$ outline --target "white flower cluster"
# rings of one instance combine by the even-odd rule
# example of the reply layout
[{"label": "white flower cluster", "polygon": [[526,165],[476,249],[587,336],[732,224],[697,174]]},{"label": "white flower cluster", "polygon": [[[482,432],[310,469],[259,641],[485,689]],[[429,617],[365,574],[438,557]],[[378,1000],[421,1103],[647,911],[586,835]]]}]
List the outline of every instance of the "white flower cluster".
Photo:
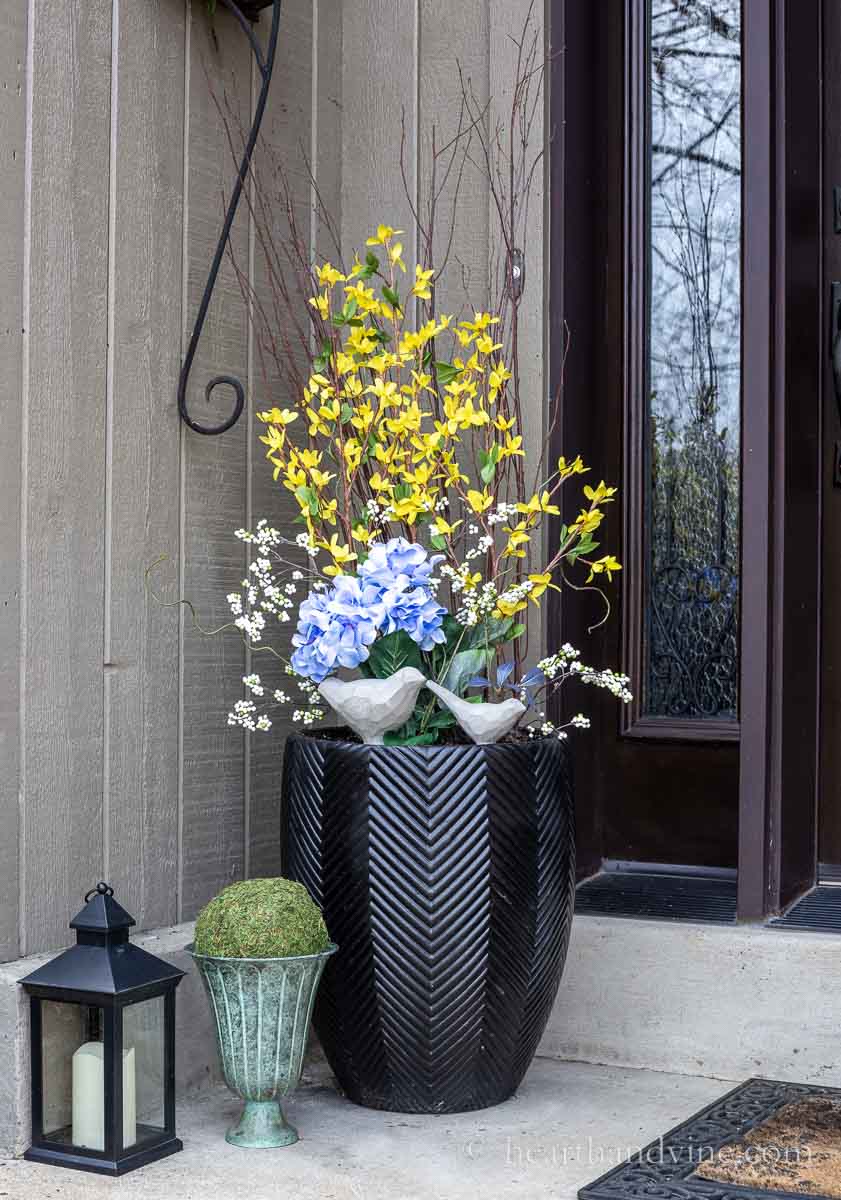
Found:
[{"label": "white flower cluster", "polygon": [[463,562],[457,569],[447,564],[443,565],[440,570],[441,575],[449,578],[451,589],[454,594],[464,590],[468,585],[468,580],[471,574],[468,566]]},{"label": "white flower cluster", "polygon": [[235,531],[235,536],[244,542],[256,545],[259,551],[264,555],[275,549],[284,542],[283,536],[276,528],[269,526],[266,519],[261,519],[258,523],[255,531],[250,531],[242,528]]},{"label": "white flower cluster", "polygon": [[282,583],[273,569],[273,563],[277,562],[287,568],[292,565],[283,558],[279,549],[289,541],[263,518],[254,531],[238,528],[234,536],[254,548],[255,556],[249,567],[249,575],[241,581],[242,592],[232,592],[226,598],[236,626],[251,643],[261,642],[270,615],[282,622],[289,622],[297,589],[295,583],[304,579],[304,573],[297,568],[291,571],[291,582]]},{"label": "white flower cluster", "polygon": [[[244,699],[235,702],[227,720],[228,726],[238,726],[250,732],[267,731],[272,727],[272,720],[264,713],[259,715],[254,700]],[[287,666],[285,672],[295,677],[299,689],[305,698],[305,707],[294,710],[291,718],[294,723],[309,726],[322,719],[325,711],[319,706],[317,688],[310,680],[296,676],[291,667]],[[243,684],[254,696],[262,697],[265,693],[265,686],[258,674],[253,673],[243,677]],[[293,701],[291,695],[282,689],[274,689],[271,694],[274,701],[279,704],[289,704]]]},{"label": "white flower cluster", "polygon": [[566,673],[572,669],[572,663],[577,664],[577,670],[582,669],[579,652],[567,642],[556,653],[539,661],[537,666],[550,681],[555,678],[559,672]]},{"label": "white flower cluster", "polygon": [[[621,701],[627,703],[633,698],[628,686],[630,677],[608,669],[600,671],[584,664],[578,651],[570,643],[565,643],[557,652],[540,660],[537,665],[553,691],[567,680],[574,677],[585,683],[605,689]],[[546,735],[554,731],[560,739],[567,736],[563,729],[570,727],[583,730],[591,728],[591,720],[582,713],[578,713],[569,720],[567,727],[555,730],[550,727],[551,723],[545,721],[542,726],[529,726],[529,736]],[[524,692],[520,697],[524,704],[528,702],[528,697]],[[539,712],[538,717],[545,716]]]},{"label": "white flower cluster", "polygon": [[[235,537],[253,548],[253,557],[246,578],[242,580],[242,591],[229,594],[227,600],[237,626],[251,643],[260,642],[270,616],[282,622],[289,622],[299,584],[307,579],[307,574],[284,556],[283,547],[294,544],[265,520],[260,520],[254,530],[238,529]],[[294,678],[301,696],[296,697],[284,688],[270,688],[256,672],[245,675],[242,682],[250,697],[236,701],[228,715],[228,725],[243,728],[249,732],[268,731],[273,724],[266,712],[259,712],[253,696],[282,705],[300,704],[292,715],[293,722],[310,725],[322,719],[324,714],[315,683],[298,676],[287,662],[285,672]],[[302,533],[295,538],[295,544],[313,557],[318,551],[309,533]],[[325,586],[324,581],[316,579],[311,586],[317,588]]]},{"label": "white flower cluster", "polygon": [[272,568],[271,558],[261,556],[253,560],[249,567],[249,576],[242,581],[243,593],[230,593],[227,598],[236,625],[253,644],[260,641],[266,625],[266,614],[274,615],[281,623],[290,621],[290,611],[294,606],[293,597],[297,590],[295,583],[280,584]]},{"label": "white flower cluster", "polygon": [[581,661],[579,652],[567,642],[555,654],[538,661],[538,667],[548,679],[559,684],[571,676],[577,677],[584,683],[608,690],[620,701],[627,703],[634,698],[628,687],[630,680],[628,676],[609,669],[600,670],[586,665]]},{"label": "white flower cluster", "polygon": [[566,740],[568,736],[565,729],[556,727],[551,721],[543,720],[540,725],[532,725],[528,726],[528,734],[531,739],[539,736],[547,737],[553,734],[560,740]]},{"label": "white flower cluster", "polygon": [[295,710],[292,715],[293,722],[297,723],[301,723],[308,726],[321,719],[323,715],[322,710],[315,708],[307,709]]},{"label": "white flower cluster", "polygon": [[624,703],[628,703],[634,698],[627,685],[630,681],[628,676],[606,669],[601,671],[588,667],[583,667],[579,664],[573,664],[579,666],[579,670],[572,673],[579,673],[582,682],[610,691],[612,695]]},{"label": "white flower cluster", "polygon": [[255,701],[247,700],[236,701],[233,709],[228,715],[227,725],[232,726],[239,726],[251,732],[258,731],[267,732],[271,727],[271,721],[266,714],[257,715]]},{"label": "white flower cluster", "polygon": [[[465,561],[469,561],[486,554],[493,545],[493,537],[488,535],[484,535],[478,538],[476,545],[467,550],[465,557]],[[469,532],[478,532],[477,527],[472,526]]]},{"label": "white flower cluster", "polygon": [[462,606],[455,614],[456,620],[466,627],[474,627],[491,614],[496,606],[498,595],[495,584],[491,581],[484,582],[480,588],[472,581],[470,567],[465,561],[457,568],[447,565],[441,566],[441,575],[449,577],[451,590],[454,595],[460,593],[464,594]]},{"label": "white flower cluster", "polygon": [[500,599],[511,604],[516,604],[528,597],[529,593],[533,590],[534,586],[533,582],[529,580],[524,580],[519,583],[511,586],[500,597]]},{"label": "white flower cluster", "polygon": [[496,525],[510,520],[516,516],[517,512],[516,505],[508,503],[502,502],[494,510],[487,513],[486,520],[489,525]]}]

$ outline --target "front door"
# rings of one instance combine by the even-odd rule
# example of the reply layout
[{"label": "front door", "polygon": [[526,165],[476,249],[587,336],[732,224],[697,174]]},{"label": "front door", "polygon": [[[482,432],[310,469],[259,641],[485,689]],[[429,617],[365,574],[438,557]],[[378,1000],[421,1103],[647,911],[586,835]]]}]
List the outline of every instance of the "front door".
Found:
[{"label": "front door", "polygon": [[[599,477],[620,482],[622,499],[603,538],[606,545],[623,544],[625,568],[609,622],[591,638],[585,630],[600,615],[597,596],[575,597],[563,617],[589,658],[623,666],[632,676],[635,699],[619,729],[606,711],[592,736],[599,753],[582,746],[578,766],[594,816],[580,820],[583,872],[605,859],[735,869],[738,852],[740,673],[741,450],[742,29],[740,0],[651,1],[621,4],[566,5],[566,71],[577,71],[589,52],[603,53],[603,70],[594,72],[593,103],[604,135],[564,147],[568,165],[574,153],[586,156],[591,190],[565,212],[567,254],[588,254],[589,266],[567,263],[566,318],[570,331],[563,440],[567,454],[581,452]],[[607,197],[594,228],[591,213],[594,193]],[[589,345],[592,330],[600,331],[599,346]]]},{"label": "front door", "polygon": [[[593,594],[566,593],[552,612],[548,633],[578,643],[589,662],[621,666],[631,674],[636,700],[617,725],[614,709],[593,703],[594,727],[576,755],[580,873],[591,874],[606,861],[667,864],[739,872],[739,913],[752,919],[777,911],[812,882],[815,866],[818,741],[818,662],[823,662],[822,794],[818,838],[821,859],[841,865],[841,625],[833,616],[841,572],[841,482],[841,412],[828,357],[829,284],[841,276],[841,219],[841,120],[841,7],[836,0],[553,0],[560,68],[555,69],[551,115],[555,380],[562,379],[564,417],[555,441],[558,454],[582,454],[597,475],[622,488],[602,539],[625,563],[608,622],[588,635],[601,610]],[[821,593],[819,551],[824,541]]]}]

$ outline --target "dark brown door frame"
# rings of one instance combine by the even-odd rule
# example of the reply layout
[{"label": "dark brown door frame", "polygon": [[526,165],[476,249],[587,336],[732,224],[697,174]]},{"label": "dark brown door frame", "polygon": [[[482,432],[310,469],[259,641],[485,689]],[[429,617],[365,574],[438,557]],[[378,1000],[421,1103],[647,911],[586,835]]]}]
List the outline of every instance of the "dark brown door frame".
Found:
[{"label": "dark brown door frame", "polygon": [[742,727],[740,781],[739,915],[753,921],[781,910],[815,880],[819,717],[821,394],[822,356],[825,348],[821,299],[821,0],[744,4],[744,111],[749,114],[750,134],[744,138],[743,397],[743,512]]},{"label": "dark brown door frame", "polygon": [[[820,472],[820,385],[824,345],[820,286],[821,214],[821,0],[751,0],[744,4],[743,71],[744,157],[742,568],[741,725],[739,821],[739,916],[756,921],[782,908],[815,880],[819,690]],[[627,362],[625,341],[640,324],[629,311],[623,233],[628,226],[623,189],[609,186],[617,177],[617,155],[625,157],[629,39],[624,36],[639,0],[608,0],[596,6],[579,0],[552,0],[550,41],[552,53],[550,111],[551,269],[550,276],[551,379],[556,387],[562,368],[565,323],[574,329],[574,351],[566,367],[564,420],[554,449],[586,447],[592,436],[592,399],[624,384],[611,376],[610,363]],[[599,866],[601,819],[599,768],[592,761],[581,763],[588,793],[578,819],[585,874]],[[549,613],[549,630],[561,630],[563,601],[555,601]],[[606,477],[620,478],[621,461],[600,463]]]}]

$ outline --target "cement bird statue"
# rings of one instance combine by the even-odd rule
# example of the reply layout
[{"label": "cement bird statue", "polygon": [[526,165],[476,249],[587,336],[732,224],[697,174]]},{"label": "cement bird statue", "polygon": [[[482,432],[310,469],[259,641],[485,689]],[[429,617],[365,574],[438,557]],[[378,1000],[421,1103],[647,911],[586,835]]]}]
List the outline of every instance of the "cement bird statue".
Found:
[{"label": "cement bird statue", "polygon": [[345,681],[332,677],[325,679],[317,689],[337,715],[359,735],[366,745],[383,745],[384,734],[403,725],[412,714],[419,691],[427,681],[420,671],[412,667],[404,667],[386,679],[363,679]]},{"label": "cement bird statue", "polygon": [[455,717],[461,728],[474,743],[482,745],[496,743],[516,725],[526,711],[525,707],[518,699],[510,698],[498,703],[472,703],[460,698],[446,687],[428,680],[426,686]]}]

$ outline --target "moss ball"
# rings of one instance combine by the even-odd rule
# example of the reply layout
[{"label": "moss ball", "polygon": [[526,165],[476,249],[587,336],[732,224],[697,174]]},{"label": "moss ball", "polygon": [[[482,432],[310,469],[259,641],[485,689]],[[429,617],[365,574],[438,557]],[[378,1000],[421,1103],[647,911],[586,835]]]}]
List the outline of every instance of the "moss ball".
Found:
[{"label": "moss ball", "polygon": [[320,911],[302,884],[283,878],[245,880],[228,886],[204,907],[197,918],[195,932],[195,953],[213,957],[252,958],[292,957],[317,953],[329,946],[329,936]]}]

